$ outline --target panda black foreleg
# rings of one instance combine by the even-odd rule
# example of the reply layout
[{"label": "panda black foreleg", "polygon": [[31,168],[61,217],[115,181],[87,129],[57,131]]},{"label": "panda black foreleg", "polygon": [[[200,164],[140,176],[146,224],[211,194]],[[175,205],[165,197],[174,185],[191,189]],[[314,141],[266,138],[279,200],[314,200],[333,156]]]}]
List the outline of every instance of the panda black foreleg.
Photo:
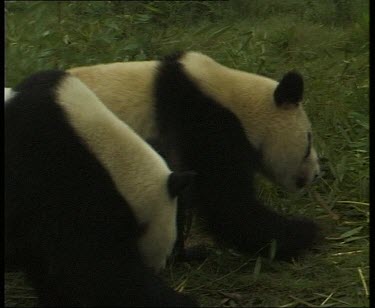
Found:
[{"label": "panda black foreleg", "polygon": [[184,262],[199,261],[203,260],[208,257],[209,253],[205,246],[201,245],[196,245],[189,247],[185,247],[185,242],[189,234],[192,223],[193,215],[192,209],[186,208],[183,206],[184,200],[179,200],[178,210],[177,215],[177,239],[174,247],[173,258],[174,260]]},{"label": "panda black foreleg", "polygon": [[174,247],[173,258],[174,260],[184,262],[201,261],[207,258],[209,254],[209,250],[205,246],[201,245],[195,245],[190,247],[186,247],[185,242],[189,235],[193,223],[194,211],[194,207],[198,202],[195,195],[196,191],[193,183],[190,187],[186,188],[184,192],[180,195],[178,199],[177,222],[177,237],[176,242]]},{"label": "panda black foreleg", "polygon": [[276,243],[276,251],[275,258],[281,260],[289,259],[301,255],[303,251],[311,247],[317,238],[319,231],[317,224],[310,219],[297,217],[286,217],[266,207],[256,200],[247,204],[230,204],[230,206],[218,206],[206,204],[201,207],[201,214],[206,220],[208,229],[217,242],[221,243],[225,246],[234,248],[241,252],[250,253],[255,253],[259,252],[265,256],[269,256],[270,252],[271,243],[274,239]]}]

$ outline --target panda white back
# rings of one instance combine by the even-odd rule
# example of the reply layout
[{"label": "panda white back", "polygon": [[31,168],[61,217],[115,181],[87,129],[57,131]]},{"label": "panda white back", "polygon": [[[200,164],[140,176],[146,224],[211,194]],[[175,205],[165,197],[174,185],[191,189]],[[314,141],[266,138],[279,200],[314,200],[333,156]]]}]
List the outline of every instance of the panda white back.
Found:
[{"label": "panda white back", "polygon": [[120,62],[81,67],[69,69],[68,72],[77,77],[87,85],[108,108],[117,116],[124,121],[143,138],[154,138],[157,134],[157,127],[154,118],[154,107],[151,98],[154,97],[154,80],[157,73],[158,61],[140,61],[138,62]]}]

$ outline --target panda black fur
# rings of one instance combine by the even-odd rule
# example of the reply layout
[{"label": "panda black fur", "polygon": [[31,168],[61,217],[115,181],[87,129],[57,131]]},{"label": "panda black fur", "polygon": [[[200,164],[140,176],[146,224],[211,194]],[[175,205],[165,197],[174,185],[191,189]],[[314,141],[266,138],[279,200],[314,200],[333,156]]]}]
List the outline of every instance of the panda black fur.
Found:
[{"label": "panda black fur", "polygon": [[165,264],[165,260],[172,249],[176,236],[176,197],[190,181],[191,174],[172,173],[162,159],[139,137],[128,126],[113,115],[81,81],[65,72],[57,71],[45,71],[33,75],[19,84],[5,106],[5,267],[24,271],[38,294],[40,305],[50,307],[83,306],[193,306],[197,303],[185,295],[177,293],[166,285],[156,274]]},{"label": "panda black fur", "polygon": [[178,166],[182,169],[192,169],[197,171],[197,208],[211,233],[219,242],[244,252],[257,252],[275,239],[277,244],[276,258],[288,258],[297,256],[312,245],[318,232],[318,226],[310,219],[284,216],[264,206],[257,198],[254,187],[254,174],[260,171],[292,191],[310,184],[320,171],[316,152],[311,144],[311,126],[302,106],[303,80],[299,73],[291,72],[283,77],[280,83],[265,77],[225,67],[207,56],[192,51],[169,56],[162,61],[150,61],[106,64],[70,69],[71,73],[85,82],[112,111],[127,123],[145,139],[157,139],[167,156],[167,161],[171,164],[171,155],[178,158]]}]

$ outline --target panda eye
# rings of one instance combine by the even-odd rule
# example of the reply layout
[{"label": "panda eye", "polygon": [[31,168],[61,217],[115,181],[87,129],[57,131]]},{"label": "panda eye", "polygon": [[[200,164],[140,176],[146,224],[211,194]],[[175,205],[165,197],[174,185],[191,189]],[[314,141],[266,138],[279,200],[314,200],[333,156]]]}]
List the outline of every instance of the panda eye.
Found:
[{"label": "panda eye", "polygon": [[310,155],[311,149],[311,132],[308,132],[307,135],[308,143],[306,152],[304,158],[305,159]]}]

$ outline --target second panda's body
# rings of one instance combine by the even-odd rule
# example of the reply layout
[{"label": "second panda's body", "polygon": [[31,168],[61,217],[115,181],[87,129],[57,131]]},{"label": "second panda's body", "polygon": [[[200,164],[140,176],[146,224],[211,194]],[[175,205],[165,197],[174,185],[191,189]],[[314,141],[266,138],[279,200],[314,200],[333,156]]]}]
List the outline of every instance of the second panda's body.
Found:
[{"label": "second panda's body", "polygon": [[182,178],[171,171],[160,157],[124,123],[111,113],[82,82],[66,73],[58,71],[47,71],[30,76],[19,85],[5,106],[5,241],[6,265],[24,271],[35,288],[42,306],[72,307],[83,306],[186,306],[195,305],[193,301],[169,288],[154,273],[162,268],[173,247],[176,236],[176,196],[183,187]]},{"label": "second panda's body", "polygon": [[197,181],[198,193],[196,198],[198,211],[205,221],[212,235],[220,242],[246,252],[257,252],[275,239],[277,246],[276,258],[287,258],[299,255],[303,250],[311,246],[317,234],[317,225],[309,219],[283,216],[264,206],[257,198],[254,186],[254,174],[261,171],[277,182],[292,190],[301,188],[312,182],[320,170],[316,153],[311,144],[311,127],[302,106],[303,82],[301,76],[292,72],[285,75],[280,83],[265,77],[228,68],[199,53],[188,52],[170,56],[161,61],[152,61],[108,64],[70,69],[71,73],[85,82],[112,111],[131,126],[145,139],[157,139],[170,163],[178,161],[174,168],[195,170],[198,174]]}]

